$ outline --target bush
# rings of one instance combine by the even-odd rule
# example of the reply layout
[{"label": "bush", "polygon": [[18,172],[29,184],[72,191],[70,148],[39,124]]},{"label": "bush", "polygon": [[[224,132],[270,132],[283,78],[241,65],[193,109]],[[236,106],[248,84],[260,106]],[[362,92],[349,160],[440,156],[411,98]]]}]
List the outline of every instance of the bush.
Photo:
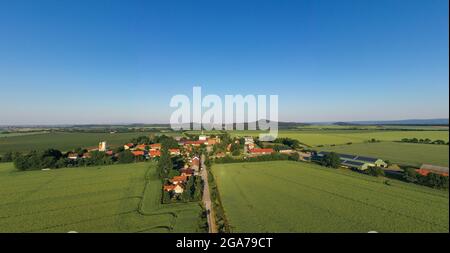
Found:
[{"label": "bush", "polygon": [[119,163],[130,163],[134,162],[135,158],[132,152],[128,150],[126,150],[119,153],[117,158]]},{"label": "bush", "polygon": [[341,161],[339,155],[333,152],[329,152],[331,153],[327,153],[320,161],[320,164],[323,166],[335,168],[339,168],[341,164]]},{"label": "bush", "polygon": [[403,179],[408,182],[415,183],[418,181],[418,177],[421,176],[412,168],[406,168],[405,170],[404,168]]},{"label": "bush", "polygon": [[366,173],[369,175],[377,177],[381,176],[385,176],[385,174],[384,170],[378,167],[371,167],[367,169]]}]

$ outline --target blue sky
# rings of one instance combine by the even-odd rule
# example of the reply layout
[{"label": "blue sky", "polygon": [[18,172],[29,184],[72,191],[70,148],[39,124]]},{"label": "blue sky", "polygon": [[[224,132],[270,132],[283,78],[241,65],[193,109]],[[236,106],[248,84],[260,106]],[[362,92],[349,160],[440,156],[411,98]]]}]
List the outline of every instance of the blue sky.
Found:
[{"label": "blue sky", "polygon": [[301,122],[316,121],[380,120],[415,118],[448,118],[449,90],[449,68],[448,0],[390,0],[232,1],[116,1],[108,0],[86,1],[41,1],[1,0],[0,6],[0,124],[41,124],[167,122],[173,109],[169,107],[170,98],[177,94],[192,94],[192,86],[202,86],[204,94],[243,94],[278,94],[280,120]]}]

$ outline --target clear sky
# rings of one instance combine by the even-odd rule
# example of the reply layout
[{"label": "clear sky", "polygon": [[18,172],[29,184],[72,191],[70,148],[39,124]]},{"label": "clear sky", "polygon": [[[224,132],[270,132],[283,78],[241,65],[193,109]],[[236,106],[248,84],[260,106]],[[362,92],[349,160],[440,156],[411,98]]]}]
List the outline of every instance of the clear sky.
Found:
[{"label": "clear sky", "polygon": [[237,1],[123,1],[101,0],[89,1],[1,0],[0,8],[0,124],[135,123],[168,122],[173,108],[168,107],[171,97],[177,94],[192,94],[192,86],[202,86],[204,94],[256,94],[278,94],[280,120],[301,122],[316,121],[381,120],[416,118],[448,118],[449,90],[449,53],[448,0],[385,0]]}]

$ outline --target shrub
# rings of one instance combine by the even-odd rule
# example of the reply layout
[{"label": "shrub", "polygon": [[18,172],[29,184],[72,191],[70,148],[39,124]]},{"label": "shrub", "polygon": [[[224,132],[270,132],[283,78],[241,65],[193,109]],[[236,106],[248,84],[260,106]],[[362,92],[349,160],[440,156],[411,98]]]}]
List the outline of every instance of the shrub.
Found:
[{"label": "shrub", "polygon": [[337,168],[341,165],[341,161],[339,156],[337,153],[331,152],[329,153],[328,153],[320,160],[320,164],[323,166],[335,168]]},{"label": "shrub", "polygon": [[373,176],[377,177],[381,176],[385,176],[385,174],[384,170],[378,167],[371,167],[367,169],[367,174]]}]

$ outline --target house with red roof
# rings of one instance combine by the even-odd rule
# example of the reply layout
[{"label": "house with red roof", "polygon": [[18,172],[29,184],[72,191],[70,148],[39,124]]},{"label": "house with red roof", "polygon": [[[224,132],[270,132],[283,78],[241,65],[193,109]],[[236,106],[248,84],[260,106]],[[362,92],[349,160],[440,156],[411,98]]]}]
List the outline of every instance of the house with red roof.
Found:
[{"label": "house with red roof", "polygon": [[249,151],[251,155],[267,155],[272,153],[275,151],[271,148],[253,148],[255,149],[250,149]]},{"label": "house with red roof", "polygon": [[176,176],[174,177],[170,180],[174,185],[181,184],[187,181],[188,177],[186,175],[182,175],[180,176]]},{"label": "house with red roof", "polygon": [[429,173],[433,173],[444,176],[449,176],[449,168],[447,167],[440,166],[428,164],[424,164],[418,169],[416,169],[416,172],[423,176],[427,176]]},{"label": "house with red roof", "polygon": [[150,150],[149,152],[149,156],[152,157],[160,157],[161,155],[161,151],[159,150]]},{"label": "house with red roof", "polygon": [[170,156],[171,155],[180,155],[181,153],[180,149],[176,148],[172,148],[174,149],[169,149]]},{"label": "house with red roof", "polygon": [[180,170],[181,174],[181,176],[184,176],[189,177],[193,175],[194,175],[194,170],[190,168],[184,168]]},{"label": "house with red roof", "polygon": [[141,150],[143,150],[141,151],[145,150],[147,145],[145,144],[139,144],[141,145],[137,145],[136,148],[136,149]]},{"label": "house with red roof", "polygon": [[198,171],[200,167],[200,158],[196,156],[192,158],[190,162],[191,164],[191,168],[195,170],[196,171]]},{"label": "house with red roof", "polygon": [[144,156],[145,154],[145,152],[144,151],[136,150],[135,151],[131,151],[134,156],[136,157],[140,156]]},{"label": "house with red roof", "polygon": [[176,185],[164,185],[163,190],[168,192],[172,192],[172,191],[176,193],[176,194],[180,194],[184,192],[184,190],[182,186],[178,184]]},{"label": "house with red roof", "polygon": [[161,148],[161,143],[156,143],[154,144],[150,144],[150,149],[156,150],[160,150]]},{"label": "house with red roof", "polygon": [[187,140],[183,142],[183,143],[184,146],[188,145],[195,146],[199,146],[206,143],[208,141],[204,140]]},{"label": "house with red roof", "polygon": [[134,144],[132,143],[128,143],[124,145],[124,149],[126,150],[130,149],[134,147]]}]

